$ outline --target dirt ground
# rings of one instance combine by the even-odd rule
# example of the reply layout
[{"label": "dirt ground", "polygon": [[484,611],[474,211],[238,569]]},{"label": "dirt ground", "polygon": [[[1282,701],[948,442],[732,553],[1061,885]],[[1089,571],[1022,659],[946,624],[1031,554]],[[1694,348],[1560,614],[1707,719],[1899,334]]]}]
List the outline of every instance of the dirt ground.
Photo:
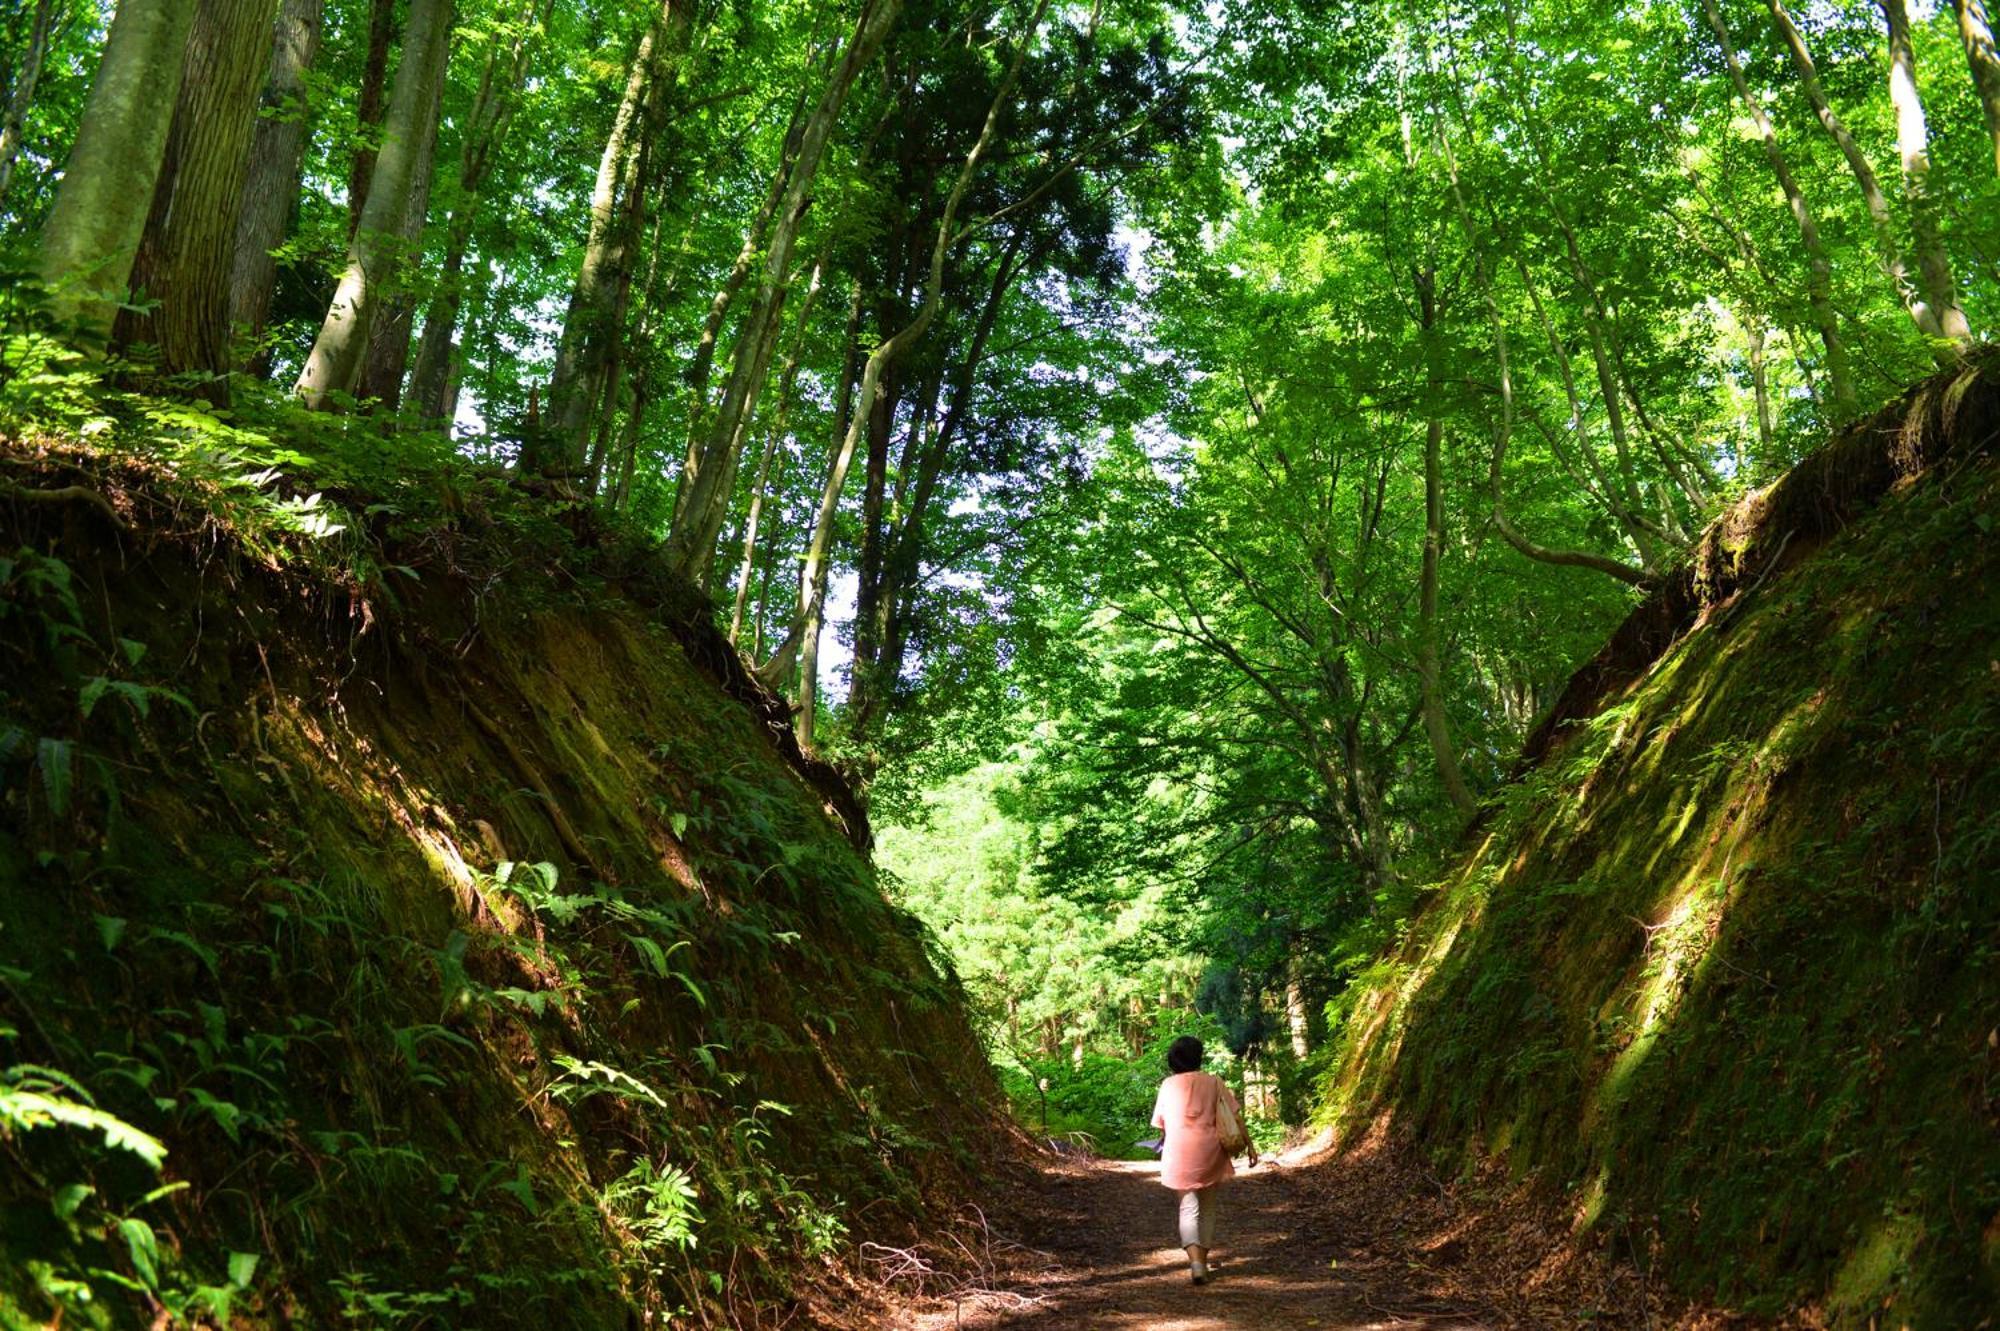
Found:
[{"label": "dirt ground", "polygon": [[1577,1245],[1563,1216],[1501,1178],[1445,1183],[1377,1141],[1342,1153],[1300,1151],[1244,1171],[1225,1186],[1210,1284],[1193,1287],[1175,1232],[1175,1197],[1157,1182],[1157,1164],[1047,1159],[968,1216],[956,1233],[914,1249],[866,1246],[863,1257],[884,1284],[906,1292],[900,1311],[877,1313],[867,1324],[903,1331],[955,1329],[1159,1331],[1470,1331],[1474,1328],[1575,1327],[1694,1331],[1761,1325],[1668,1298],[1644,1272],[1643,1245],[1628,1239]]}]

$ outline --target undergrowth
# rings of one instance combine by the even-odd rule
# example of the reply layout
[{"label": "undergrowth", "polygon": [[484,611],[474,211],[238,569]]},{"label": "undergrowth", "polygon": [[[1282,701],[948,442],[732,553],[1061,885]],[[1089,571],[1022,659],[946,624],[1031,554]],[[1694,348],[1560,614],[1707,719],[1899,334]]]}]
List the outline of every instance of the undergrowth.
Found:
[{"label": "undergrowth", "polygon": [[824,799],[673,628],[643,540],[573,506],[529,497],[447,440],[340,415],[309,416],[242,388],[228,413],[109,387],[100,370],[56,352],[0,298],[0,1033],[0,1326],[238,1326],[340,1321],[362,1327],[759,1324],[851,1257],[861,1229],[908,1221],[973,1166],[993,1093],[955,981],[920,926],[889,906]]}]

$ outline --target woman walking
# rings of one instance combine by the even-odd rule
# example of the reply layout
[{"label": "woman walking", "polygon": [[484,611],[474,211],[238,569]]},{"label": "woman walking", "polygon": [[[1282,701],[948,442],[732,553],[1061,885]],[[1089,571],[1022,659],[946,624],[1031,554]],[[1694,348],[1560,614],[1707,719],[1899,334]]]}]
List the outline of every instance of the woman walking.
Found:
[{"label": "woman walking", "polygon": [[1182,1035],[1168,1047],[1167,1061],[1170,1074],[1159,1088],[1152,1118],[1153,1126],[1163,1131],[1161,1183],[1179,1193],[1179,1238],[1189,1257],[1191,1279],[1197,1286],[1208,1282],[1208,1254],[1214,1238],[1218,1187],[1234,1175],[1231,1135],[1240,1138],[1252,1166],[1259,1160],[1255,1148],[1240,1130],[1241,1114],[1236,1099],[1219,1077],[1200,1071],[1205,1049],[1200,1039]]}]

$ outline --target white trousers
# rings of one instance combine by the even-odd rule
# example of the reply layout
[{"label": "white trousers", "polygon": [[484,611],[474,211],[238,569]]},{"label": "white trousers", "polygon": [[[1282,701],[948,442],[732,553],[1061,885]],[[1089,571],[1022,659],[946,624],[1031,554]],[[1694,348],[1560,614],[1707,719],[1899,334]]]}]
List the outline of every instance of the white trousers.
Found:
[{"label": "white trousers", "polygon": [[1212,1246],[1218,1205],[1217,1193],[1219,1185],[1180,1192],[1178,1214],[1180,1243],[1182,1247],[1199,1246],[1206,1248]]}]

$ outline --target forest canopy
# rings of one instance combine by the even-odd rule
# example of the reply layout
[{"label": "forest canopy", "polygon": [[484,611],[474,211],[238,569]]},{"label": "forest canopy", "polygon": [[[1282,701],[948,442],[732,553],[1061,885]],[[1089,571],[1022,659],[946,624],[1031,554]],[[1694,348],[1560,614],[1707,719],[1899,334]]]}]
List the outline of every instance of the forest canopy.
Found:
[{"label": "forest canopy", "polygon": [[795,710],[796,731],[867,782],[900,890],[952,941],[991,1031],[1027,1059],[1143,1050],[1159,1011],[1200,1007],[1240,1053],[1309,1057],[1327,1005],[1395,930],[1565,679],[1724,506],[1990,332],[2000,312],[2000,66],[1984,1],[1349,0],[773,0],[22,0],[0,22],[0,426],[82,426],[166,397],[303,494],[375,468],[476,468],[640,534],[714,603],[719,628]]}]

